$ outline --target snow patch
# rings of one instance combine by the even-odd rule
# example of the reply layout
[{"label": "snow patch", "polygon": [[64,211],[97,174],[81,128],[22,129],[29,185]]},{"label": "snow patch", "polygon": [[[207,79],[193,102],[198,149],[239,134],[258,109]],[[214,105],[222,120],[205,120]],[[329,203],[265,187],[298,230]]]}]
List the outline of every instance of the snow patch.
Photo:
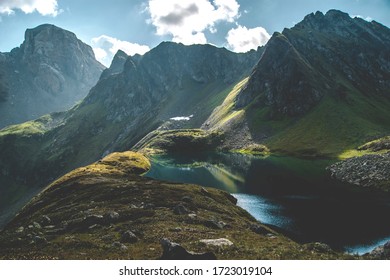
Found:
[{"label": "snow patch", "polygon": [[195,115],[192,115],[188,116],[182,116],[174,117],[170,118],[170,120],[179,121],[188,121]]}]

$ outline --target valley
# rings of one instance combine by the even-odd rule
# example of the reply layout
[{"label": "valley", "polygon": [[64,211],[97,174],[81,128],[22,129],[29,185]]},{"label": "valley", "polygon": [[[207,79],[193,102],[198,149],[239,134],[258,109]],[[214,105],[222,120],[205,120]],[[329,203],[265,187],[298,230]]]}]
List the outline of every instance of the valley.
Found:
[{"label": "valley", "polygon": [[[131,56],[119,50],[107,69],[94,59],[91,48],[77,39],[74,34],[51,25],[45,25],[26,31],[25,42],[10,53],[0,54],[0,114],[4,115],[0,138],[0,247],[4,253],[0,258],[33,259],[157,259],[166,257],[166,239],[185,248],[186,254],[172,258],[271,259],[389,259],[388,250],[381,248],[380,254],[365,254],[390,240],[390,228],[384,221],[389,210],[390,170],[389,160],[390,110],[390,29],[375,21],[366,21],[337,10],[331,10],[324,14],[320,12],[310,14],[294,26],[274,33],[266,45],[244,53],[237,53],[210,45],[187,45],[164,41],[144,54]],[[22,90],[20,96],[32,99],[46,109],[9,121],[16,113],[3,109],[13,84],[34,86],[34,94],[42,90],[37,86],[49,81],[42,92],[52,85],[54,73],[61,82],[52,91],[65,97],[56,99],[61,106],[49,107]],[[66,49],[65,56],[76,60],[62,61],[49,52],[57,41],[79,47]],[[34,74],[18,84],[14,70],[7,63],[21,65]],[[27,68],[43,64],[47,66],[48,76]],[[205,240],[226,239],[221,246],[208,245]],[[20,101],[20,112],[24,106],[39,108],[29,101]]]}]

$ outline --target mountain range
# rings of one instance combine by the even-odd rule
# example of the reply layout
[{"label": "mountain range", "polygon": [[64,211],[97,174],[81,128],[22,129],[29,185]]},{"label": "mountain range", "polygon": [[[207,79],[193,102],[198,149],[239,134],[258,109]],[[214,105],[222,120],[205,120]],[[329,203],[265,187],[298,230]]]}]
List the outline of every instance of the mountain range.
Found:
[{"label": "mountain range", "polygon": [[[228,135],[225,145],[239,148],[240,142],[260,143],[265,145],[275,152],[304,156],[335,157],[370,140],[388,135],[390,126],[390,29],[374,21],[368,22],[359,18],[351,18],[348,14],[335,10],[331,10],[324,15],[320,12],[306,16],[304,20],[290,29],[284,29],[282,33],[275,33],[265,47],[264,53],[254,69],[247,83],[242,84],[223,105],[216,109],[207,122],[207,129],[223,129]],[[246,134],[245,141],[235,139]]]},{"label": "mountain range", "polygon": [[[60,89],[66,88],[60,96],[66,96],[69,107],[89,89],[88,95],[77,105],[66,111],[48,114],[33,121],[0,129],[0,182],[1,188],[0,204],[4,209],[20,199],[27,190],[39,191],[46,185],[73,169],[90,164],[113,152],[135,149],[150,153],[163,150],[197,151],[201,150],[254,151],[289,154],[305,157],[338,157],[347,151],[374,139],[390,134],[390,29],[374,21],[368,22],[333,9],[325,14],[318,12],[307,16],[292,28],[273,34],[267,45],[246,53],[236,53],[209,45],[185,45],[169,42],[162,43],[144,55],[129,56],[120,50],[115,56],[110,67],[105,69],[95,61],[91,49],[75,39],[75,35],[51,26],[42,26],[26,32],[26,39],[22,46],[8,54],[1,54],[1,61],[14,61],[15,66],[27,60],[28,69],[23,90],[30,83],[46,92],[57,93]],[[10,102],[10,91],[18,73],[0,65],[1,98],[4,107]],[[72,38],[72,46],[77,43],[78,48],[64,48],[72,53],[46,51],[58,39],[57,32]],[[75,85],[82,90],[70,99],[69,95]],[[28,104],[34,107],[30,101],[20,101],[20,109]],[[45,113],[37,110],[27,118]],[[20,100],[29,95],[25,93],[20,95]],[[0,108],[0,113],[9,112]],[[51,108],[49,112],[61,109]],[[46,86],[43,81],[51,81]]]}]

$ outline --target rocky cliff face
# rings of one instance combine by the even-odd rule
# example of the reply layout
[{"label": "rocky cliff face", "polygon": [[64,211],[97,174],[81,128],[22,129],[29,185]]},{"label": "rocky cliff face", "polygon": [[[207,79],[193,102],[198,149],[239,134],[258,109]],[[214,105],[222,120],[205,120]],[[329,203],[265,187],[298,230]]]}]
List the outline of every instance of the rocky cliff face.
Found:
[{"label": "rocky cliff face", "polygon": [[290,29],[284,29],[282,33],[275,33],[265,47],[263,54],[246,83],[237,85],[237,89],[231,93],[222,105],[215,110],[203,127],[209,129],[223,129],[227,135],[225,146],[236,149],[254,142],[264,144],[274,151],[302,156],[337,156],[366,142],[387,135],[390,131],[390,97],[389,92],[390,84],[390,29],[374,21],[368,22],[358,18],[351,18],[348,14],[335,10],[331,10],[324,15],[320,12],[306,16],[303,21]]},{"label": "rocky cliff face", "polygon": [[377,22],[367,22],[359,18],[352,19],[348,14],[335,10],[331,10],[324,15],[320,12],[306,16],[304,20],[290,29],[286,29],[281,33],[275,33],[267,45],[260,61],[253,72],[247,85],[237,97],[237,107],[244,107],[256,100],[259,106],[270,106],[274,115],[283,115],[292,116],[303,115],[320,102],[324,95],[330,95],[336,98],[348,99],[349,91],[353,90],[362,92],[368,96],[380,95],[389,98],[390,76],[390,30]]},{"label": "rocky cliff face", "polygon": [[83,98],[97,81],[104,68],[100,63],[96,61],[91,47],[82,42],[72,33],[52,25],[45,24],[26,31],[23,44],[9,53],[0,53],[0,127],[37,118],[42,115],[56,111],[60,111],[68,109]]}]

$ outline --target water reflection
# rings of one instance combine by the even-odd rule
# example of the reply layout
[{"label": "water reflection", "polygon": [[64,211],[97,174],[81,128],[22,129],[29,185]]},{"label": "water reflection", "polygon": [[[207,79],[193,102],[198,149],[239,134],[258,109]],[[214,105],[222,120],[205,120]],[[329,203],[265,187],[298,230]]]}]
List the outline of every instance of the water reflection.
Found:
[{"label": "water reflection", "polygon": [[279,227],[287,232],[293,238],[301,242],[309,242],[318,241],[327,243],[335,248],[348,250],[352,252],[361,253],[366,252],[374,246],[386,239],[390,239],[390,224],[385,222],[390,216],[390,200],[388,196],[378,195],[353,189],[347,186],[332,181],[325,175],[325,167],[333,162],[326,160],[306,160],[287,157],[270,156],[265,158],[253,157],[236,154],[208,154],[190,158],[182,156],[173,158],[164,156],[157,157],[153,160],[152,167],[147,176],[158,179],[187,183],[192,183],[222,189],[234,194],[238,199],[238,204],[249,212],[257,219],[264,223]]}]

